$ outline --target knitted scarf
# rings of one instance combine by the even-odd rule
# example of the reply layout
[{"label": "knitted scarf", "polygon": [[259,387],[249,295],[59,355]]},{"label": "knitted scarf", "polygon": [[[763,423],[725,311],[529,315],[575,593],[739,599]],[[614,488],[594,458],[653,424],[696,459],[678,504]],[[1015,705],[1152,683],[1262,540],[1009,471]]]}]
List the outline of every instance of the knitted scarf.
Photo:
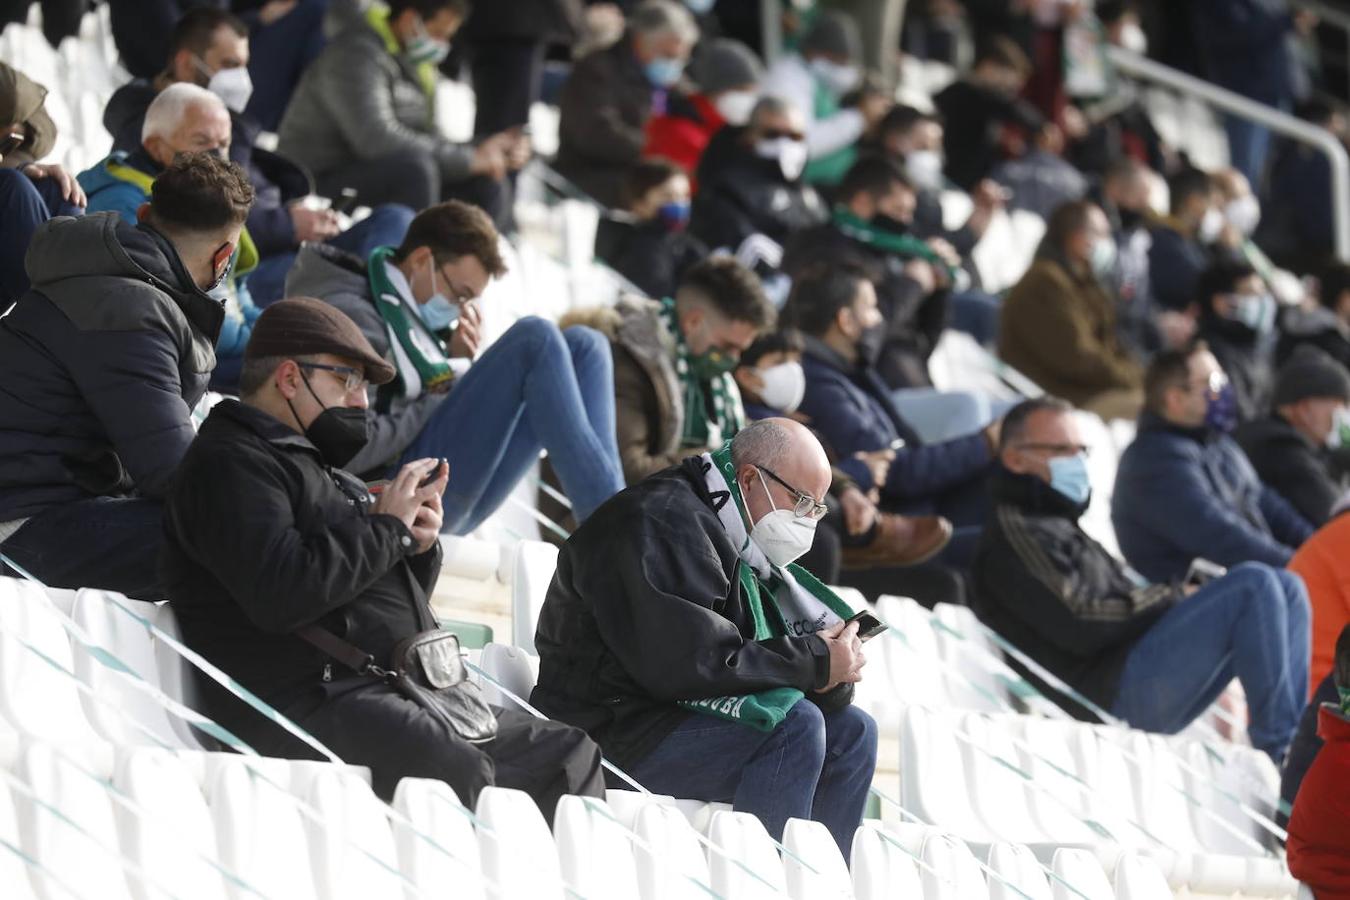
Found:
[{"label": "knitted scarf", "polygon": [[[712,495],[729,494],[731,502],[725,502],[718,510],[719,520],[738,549],[737,579],[754,623],[754,640],[815,633],[852,616],[853,612],[841,598],[803,568],[793,563],[785,567],[775,567],[750,539],[745,526],[747,512],[736,480],[729,441],[718,450],[702,457],[707,466],[706,483]],[[766,733],[777,727],[804,694],[796,688],[782,687],[739,696],[727,696],[680,702],[683,706],[694,711],[742,723]]]},{"label": "knitted scarf", "polygon": [[426,325],[414,307],[412,298],[404,295],[390,278],[389,269],[394,248],[386,246],[374,249],[368,259],[368,277],[376,307],[386,326],[397,372],[392,388],[405,399],[413,399],[424,391],[433,391],[448,384],[454,378],[443,343]]},{"label": "knitted scarf", "polygon": [[833,223],[840,232],[851,239],[887,252],[906,257],[916,257],[941,267],[952,277],[957,271],[923,241],[914,236],[888,231],[858,217],[845,207],[837,205],[833,212]]},{"label": "knitted scarf", "polygon": [[[728,372],[715,377],[706,383],[694,374],[693,359],[680,328],[673,298],[665,298],[661,303],[661,314],[676,346],[675,368],[684,395],[684,417],[681,445],[688,448],[699,448],[719,445],[734,436],[747,422],[742,400],[733,375]],[[711,397],[711,409],[708,409],[707,395]]]}]

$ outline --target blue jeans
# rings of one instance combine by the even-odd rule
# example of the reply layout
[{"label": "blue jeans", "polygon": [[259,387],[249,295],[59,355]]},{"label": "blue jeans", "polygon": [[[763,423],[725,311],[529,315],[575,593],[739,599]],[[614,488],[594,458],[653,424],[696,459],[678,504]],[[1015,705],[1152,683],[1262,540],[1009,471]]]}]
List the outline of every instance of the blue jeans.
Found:
[{"label": "blue jeans", "polygon": [[1135,727],[1154,732],[1177,733],[1207,709],[1235,676],[1243,685],[1250,711],[1249,734],[1253,745],[1280,760],[1295,731],[1308,695],[1310,647],[1310,608],[1306,590],[1298,575],[1258,563],[1245,563],[1234,568],[1224,577],[1213,581],[1166,612],[1133,646],[1122,672],[1113,712]]},{"label": "blue jeans", "polygon": [[403,455],[401,463],[424,457],[447,457],[451,476],[444,498],[443,531],[467,534],[497,509],[545,449],[580,522],[624,486],[616,442],[612,359],[608,341],[596,331],[581,326],[560,331],[554,323],[534,316],[518,321],[469,368]]},{"label": "blue jeans", "polygon": [[996,344],[1001,316],[1002,301],[997,297],[975,289],[950,294],[949,301],[948,326],[971,336],[984,346],[989,347]]},{"label": "blue jeans", "polygon": [[1238,116],[1226,115],[1223,119],[1223,126],[1228,140],[1231,165],[1246,176],[1254,192],[1260,194],[1263,183],[1263,175],[1272,135],[1266,126]]},{"label": "blue jeans", "polygon": [[[400,244],[414,215],[414,210],[399,204],[385,204],[374,208],[369,216],[346,231],[329,239],[327,244],[358,256],[365,260],[376,247],[388,245],[395,246]],[[264,307],[283,297],[285,292],[285,280],[297,256],[295,251],[275,254],[262,259],[254,270],[247,275],[246,281],[254,303],[260,307]]]},{"label": "blue jeans", "polygon": [[0,551],[48,586],[64,588],[95,587],[117,591],[139,599],[158,600],[166,595],[158,574],[158,559],[163,538],[162,505],[150,499],[99,497],[62,504],[48,509],[29,519],[20,529],[0,545]]},{"label": "blue jeans", "polygon": [[756,814],[774,839],[780,839],[788,818],[814,819],[827,826],[847,860],[855,830],[861,822],[875,768],[877,752],[877,726],[869,714],[852,705],[827,715],[807,699],[798,702],[774,731],[766,733],[742,724],[695,712],[628,772],[652,792],[713,802],[732,802],[734,810]]},{"label": "blue jeans", "polygon": [[0,312],[27,291],[30,285],[25,266],[25,256],[33,234],[41,224],[56,215],[79,215],[83,212],[60,197],[58,182],[48,177],[35,182],[16,169],[0,169],[0,222],[4,222],[3,239],[0,243]]},{"label": "blue jeans", "polygon": [[325,46],[323,23],[329,0],[301,0],[291,11],[268,25],[255,28],[249,36],[251,54],[248,67],[254,89],[246,108],[246,114],[258,122],[265,130],[275,132],[300,77]]}]

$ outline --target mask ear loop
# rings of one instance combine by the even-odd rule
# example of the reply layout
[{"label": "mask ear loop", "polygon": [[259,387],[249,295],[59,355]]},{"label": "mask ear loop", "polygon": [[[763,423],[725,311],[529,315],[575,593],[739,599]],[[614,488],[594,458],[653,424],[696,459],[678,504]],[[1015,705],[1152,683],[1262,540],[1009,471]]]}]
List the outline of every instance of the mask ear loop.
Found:
[{"label": "mask ear loop", "polygon": [[[297,369],[303,382],[311,395],[319,405],[325,412],[328,408],[313,390],[312,386],[305,375],[303,367],[297,362]],[[300,429],[302,434],[307,433],[307,429],[301,422],[289,398],[285,398],[288,406]]]}]

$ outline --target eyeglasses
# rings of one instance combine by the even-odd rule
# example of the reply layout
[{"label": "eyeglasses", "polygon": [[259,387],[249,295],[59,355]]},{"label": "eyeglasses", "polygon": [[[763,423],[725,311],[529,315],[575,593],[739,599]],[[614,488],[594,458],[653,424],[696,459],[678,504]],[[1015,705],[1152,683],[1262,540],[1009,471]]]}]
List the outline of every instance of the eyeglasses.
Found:
[{"label": "eyeglasses", "polygon": [[358,391],[364,391],[367,386],[368,382],[362,370],[353,367],[304,362],[296,363],[301,369],[319,370],[331,372],[341,377],[344,381],[344,386],[347,393],[354,393]]},{"label": "eyeglasses", "polygon": [[795,488],[771,470],[764,466],[756,467],[795,496],[796,502],[793,511],[795,516],[799,518],[809,518],[818,522],[828,513],[828,507],[824,504],[819,502],[811,495]]},{"label": "eyeglasses", "polygon": [[1032,442],[1026,442],[1015,445],[1019,449],[1044,452],[1052,456],[1069,456],[1081,454],[1085,456],[1090,455],[1090,449],[1087,445],[1075,444]]}]

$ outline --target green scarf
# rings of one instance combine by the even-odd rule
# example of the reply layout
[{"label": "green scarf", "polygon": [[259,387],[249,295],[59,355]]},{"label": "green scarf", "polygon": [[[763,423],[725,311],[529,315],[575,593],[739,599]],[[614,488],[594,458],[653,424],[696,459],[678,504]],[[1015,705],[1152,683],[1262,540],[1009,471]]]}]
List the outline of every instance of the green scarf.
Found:
[{"label": "green scarf", "polygon": [[[673,298],[665,298],[661,303],[661,314],[676,344],[675,368],[684,394],[684,417],[681,445],[687,448],[702,448],[718,444],[733,437],[747,423],[740,392],[730,371],[707,378],[702,377],[701,368],[702,359],[690,353],[679,325]],[[711,410],[708,410],[708,394],[711,399]]]},{"label": "green scarf", "polygon": [[845,207],[841,205],[834,208],[832,220],[838,230],[851,239],[886,252],[906,257],[917,257],[944,269],[950,277],[955,277],[956,269],[950,265],[922,240],[913,236],[888,231],[858,217]]},{"label": "green scarf", "polygon": [[1350,688],[1344,687],[1338,687],[1339,704],[1340,712],[1345,716],[1350,717]]},{"label": "green scarf", "polygon": [[[853,144],[839,149],[825,155],[809,159],[803,171],[803,181],[809,184],[831,186],[839,184],[857,159],[858,155],[857,145]],[[815,85],[813,101],[813,115],[816,120],[825,119],[834,115],[841,109],[838,100],[830,89],[817,77],[813,75]]]},{"label": "green scarf", "polygon": [[388,330],[397,376],[391,388],[410,400],[425,391],[429,392],[446,387],[454,378],[444,346],[438,337],[428,328],[412,305],[412,299],[403,297],[388,277],[387,267],[395,249],[384,245],[372,251],[368,259],[368,277],[376,307]]},{"label": "green scarf", "polygon": [[[366,10],[365,19],[370,28],[381,38],[388,53],[397,59],[401,57],[403,50],[389,23],[390,11],[386,3],[376,1]],[[434,125],[434,103],[437,81],[437,67],[434,63],[426,62],[415,65],[416,76],[428,102],[428,121]]]},{"label": "green scarf", "polygon": [[[768,579],[761,579],[745,560],[741,559],[737,565],[737,578],[754,624],[753,639],[757,641],[788,635],[788,629],[782,608],[795,605],[794,593],[803,591],[842,619],[848,619],[854,613],[843,600],[806,570],[795,564],[773,570]],[[794,705],[805,695],[797,688],[782,687],[739,696],[727,696],[691,701],[681,701],[680,705],[697,712],[739,722],[761,731],[770,732],[780,724]],[[729,442],[711,455],[713,464],[735,503],[736,514],[747,520],[748,516],[736,481]],[[794,583],[789,583],[782,575],[786,575]]]}]

